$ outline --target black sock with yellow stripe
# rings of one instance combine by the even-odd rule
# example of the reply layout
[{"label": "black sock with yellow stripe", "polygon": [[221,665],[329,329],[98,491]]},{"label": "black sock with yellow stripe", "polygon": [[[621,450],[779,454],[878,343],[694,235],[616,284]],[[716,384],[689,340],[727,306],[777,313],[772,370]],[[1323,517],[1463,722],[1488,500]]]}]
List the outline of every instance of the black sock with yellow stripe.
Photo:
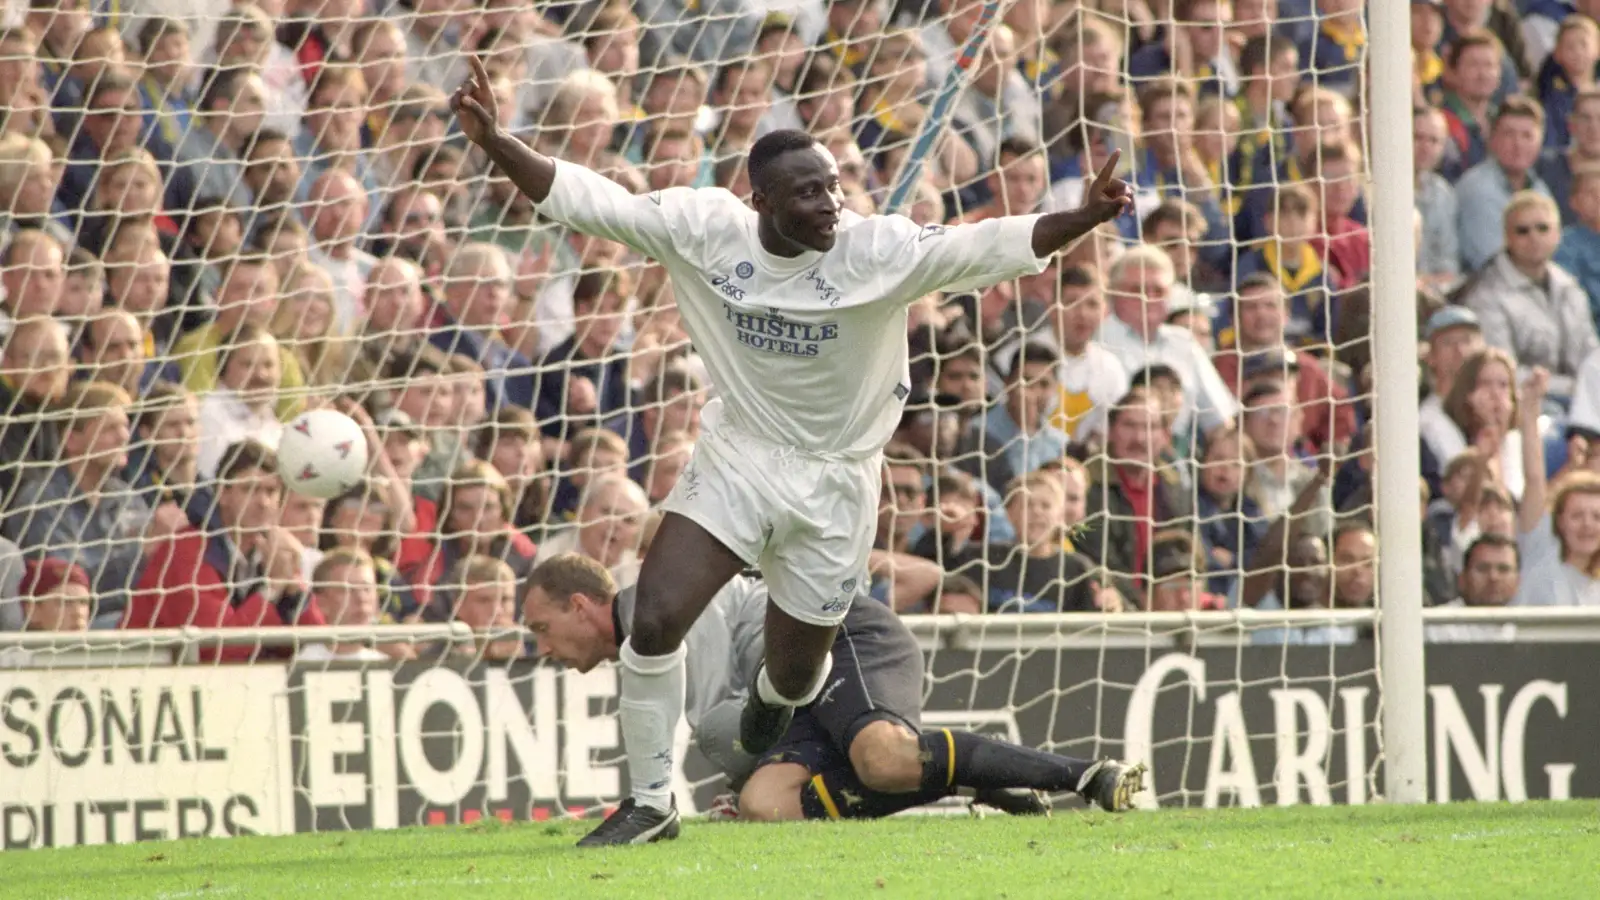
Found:
[{"label": "black sock with yellow stripe", "polygon": [[1093,765],[1091,761],[1076,759],[1028,748],[974,733],[939,729],[919,735],[919,748],[923,766],[921,784],[927,790],[942,788],[952,791],[959,787],[979,789],[1026,788],[1054,793],[1076,790],[1085,772]]},{"label": "black sock with yellow stripe", "polygon": [[814,775],[803,787],[801,793],[801,808],[806,819],[868,819],[885,817],[909,809],[935,802],[955,792],[951,789],[920,789],[904,793],[885,793],[872,790],[863,785],[852,769],[842,768]]}]

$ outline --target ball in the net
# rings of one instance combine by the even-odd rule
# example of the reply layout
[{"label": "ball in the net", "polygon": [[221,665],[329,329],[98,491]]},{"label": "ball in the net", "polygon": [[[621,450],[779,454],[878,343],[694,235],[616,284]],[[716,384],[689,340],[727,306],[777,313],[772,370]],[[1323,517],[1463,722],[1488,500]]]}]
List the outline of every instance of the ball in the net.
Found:
[{"label": "ball in the net", "polygon": [[336,410],[324,408],[305,412],[289,423],[283,430],[278,449],[279,470],[285,485],[292,491],[313,497],[329,499],[339,496],[358,485],[366,473],[368,462],[368,441],[360,426],[348,416]]}]

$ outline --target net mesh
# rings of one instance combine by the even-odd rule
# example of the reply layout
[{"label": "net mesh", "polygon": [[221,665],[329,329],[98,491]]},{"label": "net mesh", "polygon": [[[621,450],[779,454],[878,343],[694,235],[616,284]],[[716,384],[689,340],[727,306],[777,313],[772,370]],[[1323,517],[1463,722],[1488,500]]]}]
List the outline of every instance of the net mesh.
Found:
[{"label": "net mesh", "polygon": [[[872,597],[904,613],[976,613],[956,642],[929,642],[929,717],[1084,756],[1138,751],[1154,758],[1161,803],[1269,802],[1285,782],[1247,763],[1253,747],[1287,742],[1310,800],[1365,798],[1377,704],[1370,644],[1351,623],[1194,633],[1067,623],[1042,636],[1022,620],[1037,612],[1372,606],[1375,545],[1365,424],[1370,400],[1362,4],[1207,0],[1006,3],[926,161],[908,152],[981,4],[706,0],[534,4],[499,2],[68,0],[18,9],[0,37],[0,197],[4,200],[3,527],[24,560],[52,556],[84,571],[14,564],[7,600],[0,608],[7,629],[451,622],[483,632],[517,624],[514,584],[545,556],[576,550],[631,582],[661,502],[692,452],[708,385],[659,266],[548,221],[462,137],[447,100],[477,53],[488,70],[502,125],[539,151],[595,168],[633,191],[717,186],[748,195],[742,157],[755,137],[780,126],[810,129],[837,157],[846,205],[872,215],[902,172],[923,165],[905,213],[923,225],[1073,208],[1113,150],[1138,208],[1060,255],[1041,276],[911,305],[912,393],[886,469]],[[287,703],[291,733],[267,741],[295,771],[292,827],[363,827],[595,809],[619,794],[613,677],[532,665],[533,643],[503,636],[458,642],[335,643],[306,649],[270,703]],[[280,491],[263,467],[299,411],[332,404],[357,416],[374,450],[370,478],[331,502]],[[49,652],[20,650],[44,699],[93,684]],[[282,660],[286,651],[267,641],[188,653],[187,663]],[[209,734],[237,745],[267,726],[235,714]],[[388,727],[402,760],[350,762]],[[1162,682],[1145,676],[1172,654],[1206,663]],[[123,658],[145,672],[160,650]]]}]

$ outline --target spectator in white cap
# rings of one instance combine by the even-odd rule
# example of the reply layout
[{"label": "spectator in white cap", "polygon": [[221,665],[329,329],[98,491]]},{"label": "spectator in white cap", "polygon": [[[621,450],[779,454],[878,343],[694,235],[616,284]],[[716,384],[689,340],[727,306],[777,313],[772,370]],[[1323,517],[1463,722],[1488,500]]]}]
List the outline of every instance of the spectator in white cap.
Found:
[{"label": "spectator in white cap", "polygon": [[1208,354],[1217,351],[1213,326],[1216,305],[1213,295],[1195,292],[1184,285],[1175,285],[1175,298],[1168,305],[1167,323],[1188,330]]},{"label": "spectator in white cap", "polygon": [[1435,312],[1427,321],[1422,335],[1428,346],[1425,357],[1431,384],[1431,397],[1422,404],[1425,411],[1431,404],[1438,407],[1440,399],[1449,393],[1456,374],[1466,359],[1485,347],[1484,337],[1478,316],[1469,307],[1448,305]]}]

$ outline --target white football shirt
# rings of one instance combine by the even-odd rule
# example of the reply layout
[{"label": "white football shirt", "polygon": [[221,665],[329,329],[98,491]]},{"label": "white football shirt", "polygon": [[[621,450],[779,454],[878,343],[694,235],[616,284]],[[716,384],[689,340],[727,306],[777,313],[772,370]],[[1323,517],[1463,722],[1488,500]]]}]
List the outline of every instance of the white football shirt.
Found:
[{"label": "white football shirt", "polygon": [[816,453],[863,459],[881,450],[897,427],[910,386],[907,352],[907,305],[938,290],[972,290],[1043,269],[1049,260],[1035,257],[1030,246],[1036,216],[1009,217],[953,226],[919,226],[904,216],[843,216],[833,249],[787,258],[769,255],[758,240],[757,214],[727,190],[678,188],[636,196],[607,178],[575,164],[558,161],[554,184],[540,212],[581,232],[620,242],[662,263],[671,277],[683,322],[719,396],[702,413],[706,428],[730,427],[776,443]]}]

